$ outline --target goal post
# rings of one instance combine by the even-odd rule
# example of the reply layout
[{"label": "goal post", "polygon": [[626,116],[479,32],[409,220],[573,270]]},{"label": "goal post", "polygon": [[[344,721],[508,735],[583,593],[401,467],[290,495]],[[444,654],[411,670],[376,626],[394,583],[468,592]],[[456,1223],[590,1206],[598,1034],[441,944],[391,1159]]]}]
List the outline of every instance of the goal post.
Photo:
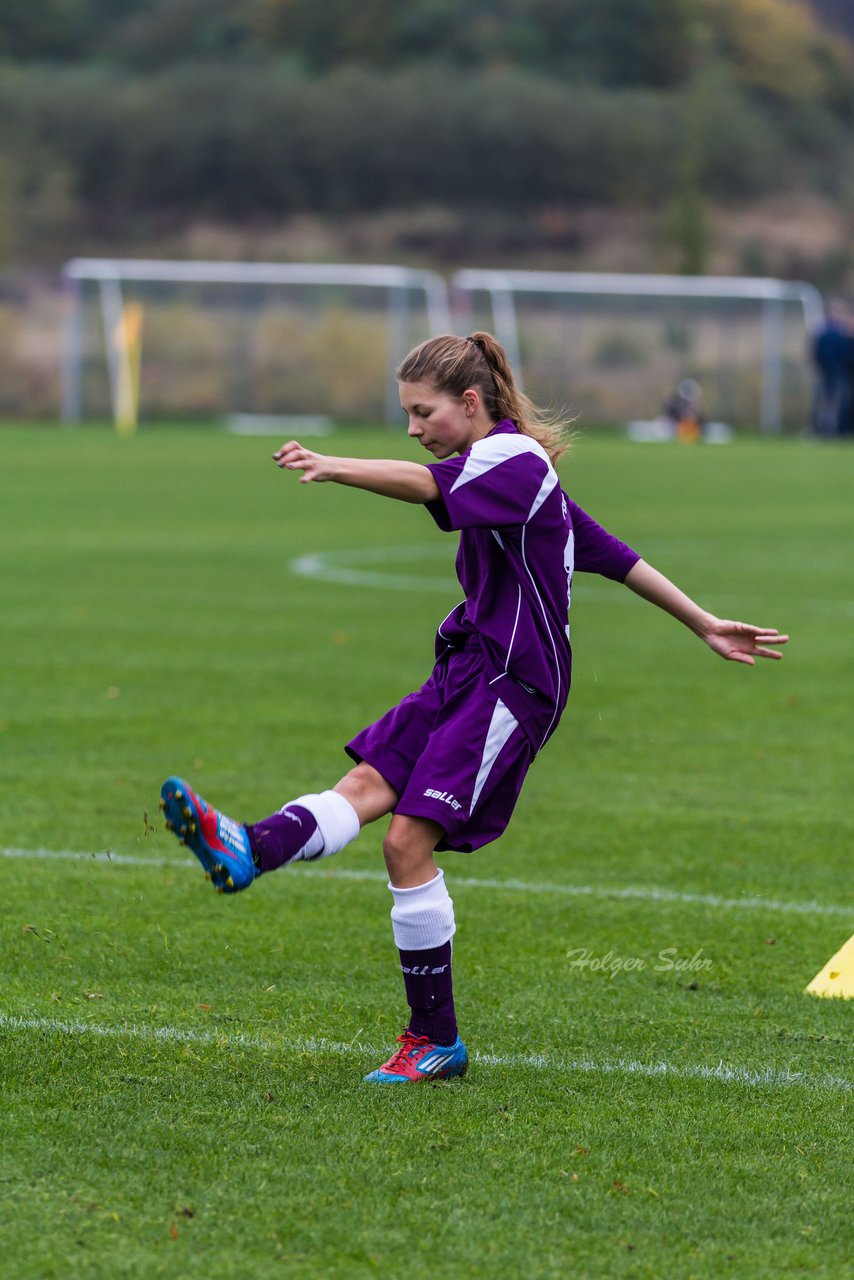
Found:
[{"label": "goal post", "polygon": [[[666,378],[698,377],[700,381],[739,380],[744,388],[730,398],[737,415],[751,414],[765,432],[780,432],[784,422],[784,382],[791,373],[800,406],[809,400],[808,340],[821,325],[825,311],[819,291],[808,283],[756,278],[465,269],[453,275],[452,300],[456,314],[470,324],[477,312],[502,342],[518,375],[527,381],[546,382],[550,371],[536,344],[548,327],[547,343],[562,331],[562,338],[552,343],[551,370],[573,397],[590,379],[611,380],[617,391],[622,372],[628,373],[626,395],[666,393]],[[598,347],[585,355],[582,342],[576,340],[585,315],[599,314]],[[643,342],[636,336],[642,324],[650,335],[656,324],[670,328],[671,358],[664,359],[650,337]],[[692,349],[700,322],[720,328],[717,345],[705,335],[706,352]],[[637,416],[640,407],[624,405],[625,416]],[[644,363],[650,368],[646,388],[640,371]],[[630,324],[636,320],[634,337]]]},{"label": "goal post", "polygon": [[[295,382],[323,346],[324,334],[319,335],[313,347],[305,338],[311,318],[300,324],[301,301],[310,295],[313,318],[330,298],[341,322],[329,332],[350,348],[350,362],[356,367],[370,358],[384,375],[384,402],[369,407],[391,421],[400,415],[393,370],[413,341],[451,330],[449,291],[444,278],[432,271],[389,265],[212,262],[77,258],[66,263],[62,275],[67,300],[62,365],[62,420],[69,425],[81,421],[85,407],[85,370],[93,355],[106,363],[109,407],[116,425],[135,423],[140,392],[146,395],[146,362],[139,349],[142,311],[146,311],[146,341],[152,349],[157,335],[157,312],[162,323],[158,357],[160,381],[169,378],[169,362],[177,347],[190,344],[190,329],[202,323],[189,317],[183,299],[193,290],[201,312],[227,308],[240,314],[231,328],[233,351],[225,339],[209,347],[198,359],[207,361],[211,380],[226,381],[221,364],[242,358],[246,371],[230,379],[246,389],[256,378],[246,333],[259,313],[267,320],[266,349],[271,361],[277,336],[292,358]],[[209,396],[211,413],[248,409],[241,403],[225,404],[229,391],[223,386]],[[363,321],[361,347],[354,343],[345,319],[351,317],[354,332]],[[181,413],[179,389],[170,400],[163,395],[160,402]],[[304,389],[303,396],[320,395],[322,379],[306,379],[315,390]],[[100,320],[91,321],[86,304],[95,295]],[[322,412],[326,406],[314,402],[302,411]],[[269,392],[270,401],[283,392],[281,383]],[[138,309],[128,324],[128,302]],[[269,411],[278,406],[267,402],[261,407]],[[285,290],[289,303],[281,302]]]},{"label": "goal post", "polygon": [[141,407],[147,419],[233,417],[249,423],[289,416],[393,422],[400,415],[394,369],[407,350],[428,336],[483,327],[495,331],[534,400],[561,404],[590,422],[623,422],[655,416],[683,378],[699,383],[705,416],[772,433],[809,420],[813,381],[808,342],[823,321],[823,301],[813,285],[771,279],[471,269],[457,271],[449,285],[438,272],[391,265],[265,263],[79,258],[68,262],[62,274],[67,298],[62,365],[62,419],[70,425],[86,417],[111,415],[119,430],[133,431]]}]

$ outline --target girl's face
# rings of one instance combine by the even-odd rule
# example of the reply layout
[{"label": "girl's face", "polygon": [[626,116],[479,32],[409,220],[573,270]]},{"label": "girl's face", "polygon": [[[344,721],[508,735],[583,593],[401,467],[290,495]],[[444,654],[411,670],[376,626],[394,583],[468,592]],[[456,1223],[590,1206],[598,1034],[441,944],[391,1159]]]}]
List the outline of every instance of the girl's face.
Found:
[{"label": "girl's face", "polygon": [[401,404],[408,419],[408,435],[416,440],[438,460],[466,451],[475,440],[488,434],[494,424],[486,416],[479,393],[475,390],[466,390],[460,398],[438,390],[428,379],[417,382],[400,382],[399,387]]}]

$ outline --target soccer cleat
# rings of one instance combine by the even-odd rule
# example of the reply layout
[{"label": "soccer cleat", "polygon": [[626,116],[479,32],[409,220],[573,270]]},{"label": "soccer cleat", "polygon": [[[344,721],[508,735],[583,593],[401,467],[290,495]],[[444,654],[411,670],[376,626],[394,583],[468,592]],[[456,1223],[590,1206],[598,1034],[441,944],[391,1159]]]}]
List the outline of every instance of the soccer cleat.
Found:
[{"label": "soccer cleat", "polygon": [[435,1044],[426,1036],[420,1036],[406,1030],[397,1039],[401,1046],[382,1066],[364,1077],[364,1081],[384,1084],[411,1083],[464,1076],[468,1068],[468,1057],[466,1047],[459,1036],[452,1045],[443,1046]]},{"label": "soccer cleat", "polygon": [[166,818],[165,826],[193,851],[218,892],[234,893],[248,887],[258,873],[253,860],[246,828],[210,806],[181,779],[170,776],[161,789],[161,802]]}]

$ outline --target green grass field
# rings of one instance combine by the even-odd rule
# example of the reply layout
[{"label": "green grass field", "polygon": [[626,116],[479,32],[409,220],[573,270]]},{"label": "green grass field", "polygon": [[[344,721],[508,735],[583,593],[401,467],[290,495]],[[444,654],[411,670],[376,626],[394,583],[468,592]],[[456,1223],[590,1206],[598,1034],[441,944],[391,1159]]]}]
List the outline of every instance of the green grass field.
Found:
[{"label": "green grass field", "polygon": [[[466,1081],[414,1089],[372,1089],[360,1077],[385,1057],[405,1019],[377,824],[336,860],[280,872],[234,898],[217,897],[159,822],[159,783],[178,771],[234,817],[258,818],[298,793],[331,785],[347,766],[340,744],[427,675],[435,625],[458,598],[452,572],[454,544],[417,508],[330,486],[301,486],[269,461],[273,442],[181,428],[144,431],[129,441],[104,431],[0,430],[0,548],[3,590],[0,684],[2,987],[0,998],[0,1269],[9,1277],[356,1277],[414,1272],[462,1277],[736,1277],[852,1275],[850,1110],[854,1084],[850,1005],[804,996],[803,987],[854,929],[851,794],[854,450],[773,441],[694,449],[582,439],[562,470],[566,487],[581,504],[712,610],[792,632],[784,661],[752,669],[722,662],[677,624],[611,582],[577,575],[573,609],[575,685],[563,726],[534,767],[510,831],[490,850],[442,858],[457,911],[455,966],[458,1013],[474,1061]],[[416,456],[403,435],[357,430],[328,441],[330,451]]]}]

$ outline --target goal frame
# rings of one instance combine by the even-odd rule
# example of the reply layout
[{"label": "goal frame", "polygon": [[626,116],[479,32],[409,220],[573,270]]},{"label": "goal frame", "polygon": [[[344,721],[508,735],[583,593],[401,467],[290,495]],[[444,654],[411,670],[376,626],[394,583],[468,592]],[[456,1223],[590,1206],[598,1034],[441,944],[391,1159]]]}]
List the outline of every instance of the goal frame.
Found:
[{"label": "goal frame", "polygon": [[450,295],[447,283],[441,275],[428,270],[389,265],[275,263],[252,263],[134,259],[76,258],[66,263],[61,276],[67,298],[62,359],[61,419],[68,426],[82,421],[83,324],[82,301],[83,286],[89,282],[98,285],[113,418],[118,423],[135,414],[135,406],[128,404],[134,382],[127,345],[110,340],[121,329],[124,310],[123,284],[130,282],[241,285],[354,286],[386,291],[389,332],[385,407],[387,422],[400,417],[394,370],[405,352],[405,325],[409,291],[422,294],[430,335],[451,331]]},{"label": "goal frame", "polygon": [[110,340],[123,326],[125,283],[171,283],[239,285],[354,286],[385,291],[387,296],[388,344],[385,404],[386,420],[392,422],[400,415],[393,369],[405,353],[407,309],[411,290],[422,296],[429,334],[468,331],[475,294],[487,294],[492,327],[521,382],[522,371],[516,298],[521,294],[577,295],[669,299],[747,300],[760,304],[762,354],[758,422],[763,433],[778,433],[782,428],[784,304],[794,302],[801,308],[806,338],[818,330],[824,321],[824,305],[819,291],[809,283],[766,278],[476,269],[458,270],[449,283],[435,271],[392,265],[274,263],[95,258],[74,258],[63,267],[62,280],[67,297],[62,356],[61,418],[66,425],[78,424],[82,417],[83,327],[83,287],[88,283],[98,287],[113,416],[117,424],[135,416],[136,406],[128,401],[135,393],[136,380],[127,344]]},{"label": "goal frame", "polygon": [[477,269],[460,270],[452,277],[452,303],[455,313],[463,319],[471,315],[473,294],[484,291],[489,297],[493,330],[507,352],[510,362],[521,381],[520,341],[515,295],[525,293],[662,298],[689,298],[756,301],[761,304],[762,358],[759,423],[762,432],[779,433],[782,428],[783,359],[782,350],[783,303],[796,302],[802,309],[806,335],[812,335],[824,323],[824,306],[820,292],[810,283],[785,281],[772,278],[691,276]]}]

